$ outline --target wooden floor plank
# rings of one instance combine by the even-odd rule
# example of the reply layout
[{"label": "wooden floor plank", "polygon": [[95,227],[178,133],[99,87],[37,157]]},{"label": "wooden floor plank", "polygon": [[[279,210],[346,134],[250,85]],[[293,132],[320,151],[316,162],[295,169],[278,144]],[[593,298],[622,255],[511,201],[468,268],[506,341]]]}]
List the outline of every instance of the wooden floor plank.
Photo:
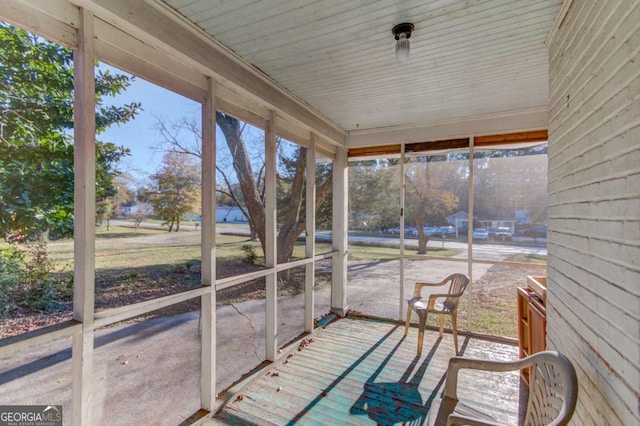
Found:
[{"label": "wooden floor plank", "polygon": [[[316,331],[308,344],[299,351],[294,350],[286,362],[278,361],[268,373],[256,378],[243,392],[242,397],[232,402],[212,420],[211,424],[307,425],[348,424],[392,424],[400,422],[423,424],[432,400],[441,396],[449,358],[454,355],[452,335],[447,334],[440,340],[437,332],[426,331],[422,356],[416,356],[417,329],[411,328],[407,337],[403,336],[404,328],[394,323],[362,319],[344,318]],[[504,422],[515,423],[517,419],[519,380],[517,373],[503,374],[498,380],[481,372],[460,375],[460,400],[473,400],[473,407]],[[460,336],[459,340],[464,356],[488,359],[516,359],[517,347]]]}]

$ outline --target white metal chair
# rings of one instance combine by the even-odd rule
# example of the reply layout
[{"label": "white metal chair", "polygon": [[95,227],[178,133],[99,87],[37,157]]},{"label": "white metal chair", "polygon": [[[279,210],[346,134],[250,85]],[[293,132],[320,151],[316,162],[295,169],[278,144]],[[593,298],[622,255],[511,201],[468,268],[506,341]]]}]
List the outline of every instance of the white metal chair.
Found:
[{"label": "white metal chair", "polygon": [[524,419],[524,426],[561,425],[566,425],[572,417],[576,405],[578,389],[576,374],[571,362],[563,355],[557,352],[549,351],[543,351],[513,362],[493,361],[455,357],[450,358],[447,372],[443,398],[434,401],[429,409],[429,425],[497,425],[489,417],[458,402],[457,389],[458,373],[460,369],[471,369],[500,372],[520,370],[531,366],[530,386],[528,401]]},{"label": "white metal chair", "polygon": [[[407,316],[404,335],[406,336],[409,328],[412,310],[416,312],[419,318],[419,328],[417,354],[421,354],[423,345],[424,333],[428,313],[434,313],[439,314],[440,337],[443,337],[444,315],[447,314],[451,316],[455,350],[456,356],[459,352],[458,350],[457,327],[457,308],[459,299],[463,294],[469,282],[469,276],[462,274],[452,274],[439,283],[431,283],[417,282],[415,286],[413,299],[408,300]],[[444,286],[449,284],[447,293],[443,293],[431,294],[428,299],[421,298],[421,295],[423,287],[432,286]]]}]

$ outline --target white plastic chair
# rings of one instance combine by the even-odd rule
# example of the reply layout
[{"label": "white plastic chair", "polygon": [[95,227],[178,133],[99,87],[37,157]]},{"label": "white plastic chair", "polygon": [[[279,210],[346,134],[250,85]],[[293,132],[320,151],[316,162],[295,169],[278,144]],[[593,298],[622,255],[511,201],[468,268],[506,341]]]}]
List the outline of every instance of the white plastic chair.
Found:
[{"label": "white plastic chair", "polygon": [[576,373],[570,361],[563,355],[557,352],[549,351],[543,351],[513,362],[493,361],[456,357],[450,359],[447,371],[443,398],[434,401],[429,409],[429,425],[498,425],[487,416],[459,402],[457,395],[457,385],[458,373],[460,369],[471,369],[500,372],[520,370],[524,368],[531,367],[529,395],[523,426],[566,425],[572,417],[576,405],[578,389]]},{"label": "white plastic chair", "polygon": [[[439,283],[429,283],[417,282],[415,286],[413,299],[408,300],[407,316],[404,335],[406,336],[409,328],[412,310],[416,312],[419,318],[419,328],[417,352],[420,356],[422,350],[424,335],[428,313],[434,313],[439,314],[440,337],[443,337],[444,319],[444,315],[450,315],[451,318],[456,356],[459,352],[458,348],[457,329],[457,308],[459,299],[463,294],[469,282],[469,277],[463,274],[452,274]],[[421,298],[421,292],[424,287],[444,286],[450,284],[446,293],[431,294],[428,299]]]}]

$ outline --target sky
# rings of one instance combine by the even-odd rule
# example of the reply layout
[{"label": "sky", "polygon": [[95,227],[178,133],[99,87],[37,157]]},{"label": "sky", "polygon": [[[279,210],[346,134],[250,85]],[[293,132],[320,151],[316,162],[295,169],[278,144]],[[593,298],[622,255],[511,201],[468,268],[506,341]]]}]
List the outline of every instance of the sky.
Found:
[{"label": "sky", "polygon": [[[157,171],[161,164],[163,153],[159,146],[163,139],[157,128],[159,118],[168,126],[184,118],[200,123],[201,117],[201,104],[136,76],[129,87],[117,96],[103,99],[103,104],[120,106],[134,102],[141,102],[142,111],[134,119],[119,126],[115,124],[96,137],[98,140],[124,146],[130,149],[131,155],[122,159],[118,165],[118,171],[131,174],[135,180],[130,185],[136,187],[144,185],[150,175]],[[245,139],[250,156],[256,160],[254,167],[259,168],[264,158],[264,147],[263,143],[264,131],[247,124],[244,128]],[[228,159],[230,155],[221,130],[217,127],[217,167],[223,170],[231,182],[237,181],[231,163]],[[101,62],[97,68],[115,73],[129,74]],[[279,145],[282,150],[293,152],[295,145],[289,142]],[[192,134],[182,133],[183,137],[191,139]]]},{"label": "sky", "polygon": [[[114,97],[104,99],[104,104],[122,105],[140,101],[143,110],[132,120],[119,126],[113,125],[96,138],[104,142],[112,142],[118,146],[122,145],[130,149],[131,155],[123,159],[118,166],[118,170],[131,174],[137,180],[132,184],[136,186],[144,184],[146,178],[155,172],[161,164],[163,152],[158,148],[162,138],[157,128],[159,118],[169,127],[171,123],[184,118],[195,119],[198,124],[201,119],[201,104],[149,82],[139,77],[135,77],[130,86],[123,92]],[[218,161],[217,166],[223,169],[227,169],[226,174],[231,181],[235,181],[234,173],[230,162],[223,160],[230,156],[223,137],[221,130],[217,127],[217,155]],[[265,131],[246,124],[244,131],[248,150],[258,157],[264,157],[264,146],[260,144],[254,145],[251,141],[261,140]],[[127,75],[131,75],[101,62],[98,68]],[[185,138],[191,136],[184,133]]]},{"label": "sky", "polygon": [[[161,161],[163,154],[157,147],[161,137],[156,129],[158,117],[166,122],[179,119],[183,117],[194,117],[200,121],[201,108],[200,104],[196,102],[140,78],[136,77],[130,87],[124,92],[112,98],[105,99],[105,104],[121,105],[139,101],[142,105],[142,111],[132,120],[119,126],[113,125],[97,137],[101,141],[110,142],[130,148],[131,156],[125,158],[118,167],[121,171],[131,173],[139,179],[156,171]],[[100,64],[100,68],[109,69],[113,72],[128,74],[104,64]]]}]

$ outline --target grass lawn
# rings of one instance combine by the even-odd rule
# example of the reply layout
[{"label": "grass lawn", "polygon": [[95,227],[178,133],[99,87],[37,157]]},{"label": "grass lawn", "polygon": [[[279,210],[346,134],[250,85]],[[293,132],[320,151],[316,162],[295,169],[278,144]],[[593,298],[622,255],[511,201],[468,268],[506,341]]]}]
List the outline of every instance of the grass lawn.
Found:
[{"label": "grass lawn", "polygon": [[[96,276],[95,305],[97,311],[108,309],[200,287],[200,232],[187,231],[173,234],[163,230],[110,226],[109,231],[104,226],[96,229],[95,260]],[[71,298],[62,301],[62,310],[51,312],[34,312],[24,308],[0,320],[0,337],[17,334],[60,322],[71,318],[72,302]],[[241,236],[217,235],[216,271],[218,277],[232,276],[260,269],[260,265],[247,264],[241,247],[246,244],[255,245],[258,249],[260,244]],[[51,241],[47,246],[48,258],[57,270],[73,271],[73,239]],[[171,314],[198,309],[200,300],[196,298],[180,305],[157,312],[154,316]],[[236,294],[233,299],[241,300],[244,296]],[[237,291],[252,293],[246,287]],[[224,297],[219,297],[219,302],[224,303]]]},{"label": "grass lawn", "polygon": [[[165,230],[111,226],[109,230],[103,227],[96,229],[96,283],[95,304],[99,311],[200,287],[200,233],[191,231],[169,233]],[[516,288],[525,282],[524,275],[540,273],[546,262],[546,256],[519,254],[508,260],[532,263],[532,267],[493,265],[483,277],[474,282],[471,330],[486,333],[516,337]],[[254,264],[247,263],[247,253],[252,250],[257,254],[262,254],[259,241],[253,241],[244,236],[218,234],[216,238],[216,277],[221,278],[239,275],[264,268],[264,256],[256,256]],[[71,318],[71,300],[67,300],[65,311],[44,313],[29,312],[0,320],[0,336],[16,334]],[[218,292],[218,303],[232,303],[252,298],[264,298],[264,279],[258,279]],[[399,258],[398,246],[349,244],[349,260],[382,260]],[[73,269],[73,240],[58,240],[48,243],[48,256],[57,268]],[[304,279],[304,267],[291,269],[288,282],[279,283],[278,294],[296,294],[302,291]],[[406,249],[404,253],[412,259],[455,256],[461,251],[444,247],[429,247],[427,255],[417,255],[415,249]],[[197,309],[200,300],[196,298],[181,305],[157,312],[154,316],[165,315]],[[317,288],[327,287],[331,279],[330,269],[317,268]],[[304,258],[305,242],[297,242],[294,248],[293,259]],[[316,253],[331,252],[332,246],[327,242],[316,242]],[[459,323],[466,327],[466,308],[461,306]]]},{"label": "grass lawn", "polygon": [[[546,268],[540,264],[532,264],[528,266],[494,265],[479,279],[475,280],[472,287],[471,331],[495,335],[517,338],[517,288],[526,285],[526,275],[546,275]],[[467,328],[467,320],[468,316],[466,299],[467,295],[465,294],[459,309],[458,321],[461,327]],[[513,261],[515,256],[507,259]]]},{"label": "grass lawn", "polygon": [[529,253],[521,253],[512,256],[509,260],[516,262],[521,262],[545,265],[547,264],[547,256],[545,255]]}]

